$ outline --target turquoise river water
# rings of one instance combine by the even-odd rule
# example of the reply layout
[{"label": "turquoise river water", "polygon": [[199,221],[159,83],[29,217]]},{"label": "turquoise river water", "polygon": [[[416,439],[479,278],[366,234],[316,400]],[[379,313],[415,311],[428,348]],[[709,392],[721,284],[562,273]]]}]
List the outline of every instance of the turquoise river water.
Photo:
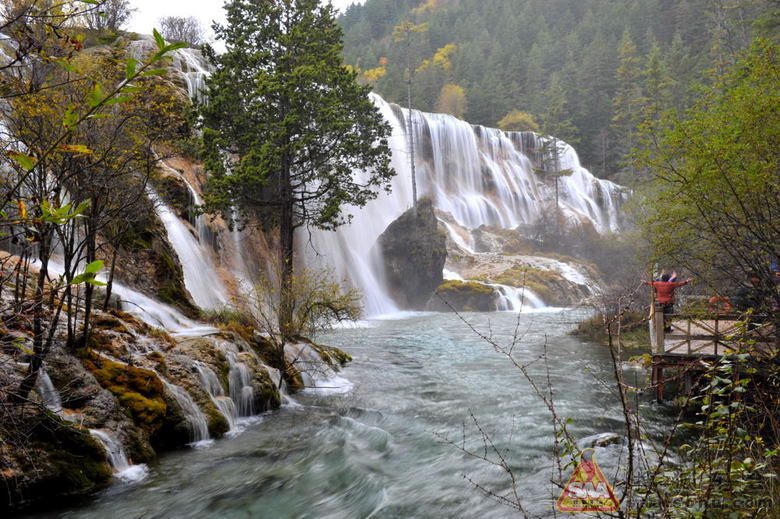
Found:
[{"label": "turquoise river water", "polygon": [[[478,490],[472,482],[503,496],[511,487],[506,473],[455,448],[447,439],[481,452],[481,436],[470,415],[490,435],[517,477],[518,494],[531,517],[553,517],[553,503],[560,490],[553,486],[553,438],[550,414],[515,367],[452,314],[410,314],[401,319],[368,321],[360,327],[335,330],[318,339],[350,352],[355,360],[342,371],[339,387],[305,391],[294,396],[296,402],[247,423],[242,433],[201,447],[164,454],[139,483],[118,483],[77,507],[26,516],[31,518],[108,519],[241,518],[491,518],[516,517],[520,514]],[[521,337],[514,354],[543,386],[548,378],[540,356],[547,350],[549,374],[560,416],[571,418],[571,430],[579,440],[603,433],[623,433],[621,414],[612,385],[612,369],[608,349],[565,335],[587,313],[565,309],[558,312],[467,314],[463,317],[501,344],[509,344],[516,330]],[[595,453],[608,478],[614,474],[622,449],[603,449]],[[647,401],[646,425],[659,435],[669,421],[662,412]],[[628,377],[645,377],[642,371],[628,370]]]}]

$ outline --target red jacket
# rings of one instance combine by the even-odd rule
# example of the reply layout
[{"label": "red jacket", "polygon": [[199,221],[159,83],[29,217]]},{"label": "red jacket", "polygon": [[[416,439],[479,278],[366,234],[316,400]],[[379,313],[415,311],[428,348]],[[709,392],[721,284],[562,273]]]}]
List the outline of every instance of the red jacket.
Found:
[{"label": "red jacket", "polygon": [[656,301],[660,303],[675,303],[674,292],[677,287],[687,284],[689,282],[687,281],[675,282],[665,281],[655,281],[651,282],[645,281],[642,282],[653,287],[655,294]]}]

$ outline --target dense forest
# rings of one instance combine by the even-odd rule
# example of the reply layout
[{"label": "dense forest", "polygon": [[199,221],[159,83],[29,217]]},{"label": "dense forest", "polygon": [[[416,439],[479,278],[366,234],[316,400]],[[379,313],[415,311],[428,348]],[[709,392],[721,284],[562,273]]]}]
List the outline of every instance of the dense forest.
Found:
[{"label": "dense forest", "polygon": [[[378,0],[367,0],[364,5],[352,5],[339,20],[345,31],[345,61],[358,69],[364,81],[374,84],[376,91],[392,102],[407,103],[407,60],[412,73],[412,106],[421,110],[447,112],[470,122],[512,130],[538,129],[576,145],[585,166],[595,173],[632,184],[625,157],[636,143],[636,128],[649,111],[667,108],[682,110],[691,105],[698,84],[708,84],[733,61],[733,55],[756,35],[775,36],[780,3],[776,0]],[[407,39],[393,29],[407,21]]]}]

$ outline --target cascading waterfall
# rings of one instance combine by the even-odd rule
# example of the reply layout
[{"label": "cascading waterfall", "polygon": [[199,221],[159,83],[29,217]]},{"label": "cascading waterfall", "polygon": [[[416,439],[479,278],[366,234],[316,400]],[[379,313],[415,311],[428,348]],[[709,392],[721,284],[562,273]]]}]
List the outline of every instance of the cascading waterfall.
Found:
[{"label": "cascading waterfall", "polygon": [[494,284],[493,286],[496,290],[499,296],[496,308],[500,311],[511,311],[518,312],[524,310],[534,310],[546,307],[545,303],[532,291],[526,287],[518,288],[505,285]]},{"label": "cascading waterfall", "polygon": [[219,308],[227,304],[230,299],[226,287],[221,281],[221,277],[211,260],[210,251],[197,240],[190,231],[178,217],[158,196],[154,191],[149,190],[148,195],[154,203],[158,215],[165,226],[169,241],[177,253],[183,270],[185,286],[198,306],[205,309]]},{"label": "cascading waterfall", "polygon": [[230,367],[229,374],[229,380],[230,396],[237,408],[239,417],[251,416],[255,414],[254,405],[254,390],[252,384],[252,376],[248,367],[244,364],[239,362],[235,353],[228,351],[227,356]]},{"label": "cascading waterfall", "polygon": [[[202,93],[205,88],[205,81],[209,73],[208,66],[200,50],[189,48],[182,48],[169,53],[171,60],[170,67],[183,84],[190,98],[199,101],[206,101]],[[158,50],[154,40],[150,35],[145,35],[140,39],[130,42],[128,46],[128,54],[136,60],[142,61]]]},{"label": "cascading waterfall", "polygon": [[[555,203],[554,186],[533,169],[545,139],[532,133],[512,133],[470,124],[448,115],[412,111],[419,196],[430,196],[438,210],[448,213],[459,226],[470,229],[485,225],[509,228],[533,224],[545,208]],[[411,175],[407,155],[406,125],[407,111],[372,94],[373,100],[393,129],[389,143],[393,153],[392,164],[398,175],[393,179],[391,195],[382,194],[363,208],[354,210],[355,217],[352,223],[333,232],[314,231],[311,241],[314,252],[307,251],[307,257],[321,252],[318,264],[330,268],[364,293],[366,314],[373,315],[395,312],[397,308],[387,294],[381,274],[381,260],[373,243],[391,222],[412,205]],[[596,178],[581,165],[574,149],[562,143],[559,160],[561,169],[571,169],[571,175],[559,178],[559,209],[572,222],[590,222],[600,233],[619,229],[618,208],[624,196],[624,190],[614,183]],[[470,237],[461,235],[454,226],[442,222],[455,243],[468,251],[474,251]],[[359,182],[367,173],[355,172]],[[502,293],[509,301],[514,297]],[[532,303],[527,296],[525,304]]]},{"label": "cascading waterfall", "polygon": [[[580,165],[575,149],[558,141],[558,169],[569,169],[571,174],[557,178],[557,202],[554,181],[541,172],[542,150],[548,148],[549,138],[529,132],[510,132],[473,125],[448,115],[412,111],[418,190],[421,196],[430,196],[437,210],[448,215],[457,226],[442,222],[455,243],[466,251],[474,251],[472,237],[463,233],[483,225],[511,228],[533,224],[557,203],[557,209],[572,223],[590,223],[601,233],[619,229],[618,209],[626,193],[621,187],[609,181],[598,179]],[[363,291],[366,314],[371,315],[395,313],[398,309],[390,297],[383,278],[382,259],[374,245],[378,237],[396,217],[412,205],[412,191],[407,149],[407,111],[372,94],[372,99],[393,129],[389,142],[393,152],[392,165],[398,174],[392,181],[392,194],[380,193],[378,198],[360,209],[352,208],[355,217],[352,223],[333,232],[314,231],[310,239],[301,229],[298,242],[305,245],[304,260],[312,266],[330,268],[340,280]],[[211,266],[188,261],[190,255],[208,258],[208,252],[188,233],[191,238],[174,244],[185,268],[185,284],[200,307],[212,308],[228,300],[223,290],[208,285],[197,276],[214,270]],[[190,97],[203,101],[200,91],[210,70],[198,50],[182,49],[175,52],[172,69],[186,87]],[[260,266],[251,264],[241,269],[244,257],[230,260],[238,285],[246,284],[247,272]],[[147,39],[131,42],[131,52],[140,60],[154,48],[154,42]],[[506,306],[516,307],[516,296],[505,287],[500,294]],[[236,255],[241,256],[240,240],[235,233]],[[355,171],[358,183],[367,176],[367,172]],[[177,232],[169,230],[172,242],[178,241]],[[533,298],[525,297],[524,304],[534,304]],[[207,275],[210,281],[219,281],[219,276]]]},{"label": "cascading waterfall", "polygon": [[148,471],[148,467],[142,464],[138,465],[131,465],[126,455],[122,445],[110,432],[97,429],[90,429],[90,433],[102,444],[107,454],[109,463],[114,470],[118,478],[128,481],[137,481],[144,478]]},{"label": "cascading waterfall", "polygon": [[62,404],[60,395],[54,386],[48,374],[44,368],[42,368],[38,371],[37,386],[37,390],[46,408],[55,413],[60,414],[62,410]]},{"label": "cascading waterfall", "polygon": [[206,441],[210,439],[206,417],[197,405],[193,400],[189,393],[179,386],[175,385],[160,377],[164,385],[168,391],[178,403],[187,420],[190,430],[192,443],[198,443]]},{"label": "cascading waterfall", "polygon": [[[206,364],[196,361],[194,366],[199,375],[203,386],[220,412],[225,416],[229,423],[231,430],[235,430],[238,418],[256,415],[254,388],[252,384],[253,376],[250,369],[240,358],[240,352],[235,344],[225,341],[221,341],[216,345],[228,360],[229,369],[227,379],[229,397],[225,395],[225,390],[216,373]],[[272,369],[266,367],[270,374]]]},{"label": "cascading waterfall", "polygon": [[216,373],[208,366],[201,362],[197,361],[193,364],[201,379],[202,384],[204,388],[210,396],[217,409],[222,413],[228,422],[231,431],[236,430],[236,423],[238,416],[235,403],[231,398],[227,397]]}]

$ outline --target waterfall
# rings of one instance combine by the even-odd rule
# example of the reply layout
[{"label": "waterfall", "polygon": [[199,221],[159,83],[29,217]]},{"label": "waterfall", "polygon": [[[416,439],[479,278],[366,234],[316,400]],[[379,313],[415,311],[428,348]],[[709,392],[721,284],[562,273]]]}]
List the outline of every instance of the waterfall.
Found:
[{"label": "waterfall", "polygon": [[111,465],[115,472],[116,477],[126,481],[138,481],[144,478],[148,472],[148,467],[145,465],[131,465],[124,451],[122,444],[110,433],[106,431],[97,429],[89,429],[90,433],[99,441],[104,448],[108,457],[109,464]]},{"label": "waterfall", "polygon": [[201,308],[210,309],[224,306],[230,299],[226,288],[219,273],[211,260],[211,253],[190,231],[178,217],[158,196],[154,191],[149,190],[148,195],[155,205],[157,214],[164,225],[170,242],[177,254],[183,270],[185,286],[192,296],[195,303]]},{"label": "waterfall", "polygon": [[[430,196],[437,210],[448,214],[456,225],[469,230],[484,225],[512,228],[533,224],[540,218],[545,207],[555,203],[554,186],[535,170],[545,138],[529,132],[514,133],[473,125],[448,115],[412,111],[418,190],[421,196]],[[321,255],[314,263],[333,269],[338,277],[361,289],[364,295],[366,314],[373,315],[395,312],[397,308],[387,295],[382,276],[381,258],[373,244],[390,223],[412,205],[411,175],[407,155],[406,126],[404,122],[409,112],[372,94],[372,99],[392,127],[389,144],[393,152],[392,164],[398,174],[392,181],[392,194],[381,194],[362,209],[353,208],[354,222],[333,232],[314,231],[307,256]],[[559,179],[559,208],[570,222],[590,222],[600,233],[619,230],[618,209],[625,195],[621,187],[609,181],[598,179],[580,165],[577,155],[572,147],[561,143],[560,166],[572,173]],[[453,241],[466,252],[473,252],[473,241],[444,220],[440,219]],[[361,181],[367,173],[355,172],[356,180]],[[299,241],[309,241],[302,234]]]},{"label": "waterfall", "polygon": [[60,414],[62,410],[62,404],[60,396],[53,384],[48,374],[44,368],[42,368],[38,371],[37,386],[37,390],[46,408],[55,413]]},{"label": "waterfall", "polygon": [[[189,97],[194,100],[205,101],[202,92],[205,88],[205,80],[209,73],[208,66],[200,50],[189,48],[182,48],[169,53],[171,60],[169,68],[186,89]],[[140,39],[130,42],[128,46],[128,54],[136,60],[142,61],[152,54],[158,51],[156,43],[150,35],[143,35]]]},{"label": "waterfall", "polygon": [[217,409],[221,412],[228,422],[231,431],[236,430],[237,413],[235,404],[231,398],[225,396],[224,390],[215,372],[207,365],[199,361],[195,361],[194,366],[200,376],[202,384],[204,388],[210,396]]},{"label": "waterfall", "polygon": [[[471,124],[446,114],[425,113],[414,110],[412,114],[418,189],[419,194],[432,199],[441,221],[455,244],[467,252],[474,252],[474,243],[470,231],[483,225],[512,229],[534,224],[550,210],[556,209],[555,182],[543,172],[542,155],[551,139],[531,132],[508,132]],[[386,289],[380,252],[373,245],[390,223],[412,205],[412,190],[408,157],[407,125],[408,111],[371,93],[371,98],[392,128],[389,144],[392,151],[392,165],[397,173],[390,194],[382,193],[363,208],[346,208],[355,216],[352,222],[335,231],[299,230],[297,240],[309,266],[331,269],[337,278],[362,291],[367,315],[394,314],[398,309]],[[595,177],[581,165],[575,149],[559,141],[558,168],[571,171],[557,180],[557,208],[571,224],[590,224],[601,233],[617,231],[620,227],[619,208],[627,193],[618,185]],[[199,90],[210,70],[198,50],[184,49],[175,52],[172,68],[185,85],[190,97],[201,100]],[[198,304],[209,308],[223,300],[224,292],[206,288],[194,275],[185,273],[185,281],[190,292],[212,292],[193,296]],[[233,234],[237,257],[230,260],[238,283],[246,283],[246,273],[259,265],[249,265],[243,270],[239,235]],[[184,249],[197,250],[197,240],[188,240],[176,247],[185,269],[196,269],[201,275],[213,268],[208,265],[198,267],[183,258],[188,256]],[[148,39],[131,43],[132,51],[140,58],[153,48],[153,42]],[[355,170],[354,175],[357,182],[364,181],[369,173]],[[512,301],[513,296],[500,294]]]},{"label": "waterfall", "polygon": [[546,308],[544,301],[526,287],[519,288],[497,284],[491,284],[496,290],[499,296],[496,308],[500,311],[512,311],[516,312],[534,310]]},{"label": "waterfall", "polygon": [[160,377],[160,378],[168,391],[178,403],[186,418],[191,432],[191,443],[195,444],[206,441],[210,439],[206,417],[193,400],[189,393],[179,386],[175,385]]},{"label": "waterfall", "polygon": [[252,385],[252,376],[248,367],[239,361],[235,353],[228,351],[226,355],[230,366],[228,378],[229,384],[230,396],[237,408],[239,417],[244,417],[255,415],[254,404],[254,389]]}]

